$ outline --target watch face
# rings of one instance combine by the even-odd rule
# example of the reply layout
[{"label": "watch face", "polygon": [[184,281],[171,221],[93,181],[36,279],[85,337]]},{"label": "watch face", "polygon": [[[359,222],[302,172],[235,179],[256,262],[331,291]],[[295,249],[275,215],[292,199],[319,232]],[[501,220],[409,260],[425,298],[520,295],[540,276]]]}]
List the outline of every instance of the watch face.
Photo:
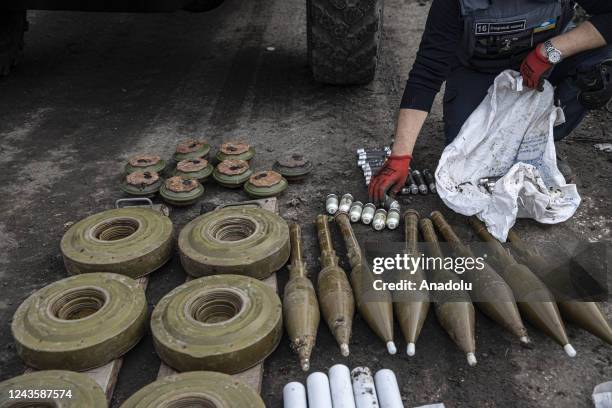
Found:
[{"label": "watch face", "polygon": [[555,50],[551,50],[548,54],[548,60],[553,64],[560,62],[561,58],[561,54],[559,51]]}]

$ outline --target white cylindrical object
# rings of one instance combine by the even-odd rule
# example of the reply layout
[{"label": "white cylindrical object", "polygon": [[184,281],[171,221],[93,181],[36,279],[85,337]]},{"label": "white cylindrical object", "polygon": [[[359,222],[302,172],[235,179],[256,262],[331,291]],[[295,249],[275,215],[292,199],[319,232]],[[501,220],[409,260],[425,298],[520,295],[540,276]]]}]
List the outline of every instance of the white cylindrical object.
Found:
[{"label": "white cylindrical object", "polygon": [[379,231],[385,228],[386,223],[387,211],[381,208],[378,208],[374,214],[374,218],[372,222],[373,228],[378,231]]},{"label": "white cylindrical object", "polygon": [[381,408],[404,408],[396,377],[392,371],[388,369],[380,369],[375,376],[375,386]]},{"label": "white cylindrical object", "polygon": [[309,407],[332,408],[332,404],[328,376],[321,372],[316,372],[311,374],[307,378],[307,385],[308,403]]},{"label": "white cylindrical object", "polygon": [[307,408],[306,392],[305,388],[302,383],[296,382],[289,382],[283,389],[283,408]]},{"label": "white cylindrical object", "polygon": [[336,194],[329,194],[326,198],[326,211],[331,215],[335,214],[337,212],[339,204],[338,198]]},{"label": "white cylindrical object", "polygon": [[362,223],[367,225],[371,223],[375,213],[376,209],[375,205],[372,203],[367,203],[363,208],[361,217]]},{"label": "white cylindrical object", "polygon": [[340,201],[338,209],[339,212],[348,213],[353,202],[354,198],[350,193],[346,193],[348,194],[344,194]]},{"label": "white cylindrical object", "polygon": [[336,364],[329,369],[329,378],[333,408],[355,408],[355,403],[354,399],[350,373],[348,367],[342,364]]},{"label": "white cylindrical object", "polygon": [[349,214],[351,222],[357,222],[360,220],[363,208],[363,203],[359,201],[354,201],[356,202],[353,202],[349,212]]},{"label": "white cylindrical object", "polygon": [[355,400],[356,408],[375,408],[379,407],[377,395],[373,379],[369,368],[365,367],[356,367],[351,372],[352,381]]},{"label": "white cylindrical object", "polygon": [[392,230],[395,229],[399,226],[400,220],[400,211],[397,209],[393,208],[388,211],[386,221],[386,227]]}]

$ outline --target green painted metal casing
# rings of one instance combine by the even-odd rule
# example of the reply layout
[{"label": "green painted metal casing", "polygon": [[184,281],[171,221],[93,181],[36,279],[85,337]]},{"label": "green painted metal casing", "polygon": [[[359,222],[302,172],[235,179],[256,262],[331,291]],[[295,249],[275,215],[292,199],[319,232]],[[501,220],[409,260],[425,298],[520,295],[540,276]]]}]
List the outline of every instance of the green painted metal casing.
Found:
[{"label": "green painted metal casing", "polygon": [[198,171],[188,172],[177,170],[174,171],[173,176],[180,176],[187,179],[195,179],[200,182],[204,182],[210,177],[214,169],[210,164],[203,169]]},{"label": "green painted metal casing", "polygon": [[151,318],[151,329],[156,350],[161,359],[168,365],[179,371],[211,370],[231,374],[243,371],[258,364],[274,351],[278,345],[282,336],[282,308],[280,299],[273,289],[264,283],[252,278],[236,275],[218,275],[193,280],[179,286],[162,298],[155,308]]},{"label": "green painted metal casing", "polygon": [[281,178],[281,179],[278,183],[268,187],[259,187],[254,185],[248,181],[244,185],[244,190],[250,197],[255,198],[264,198],[276,196],[281,194],[288,187],[288,183],[285,178]]},{"label": "green painted metal casing", "polygon": [[119,357],[132,348],[144,335],[147,311],[147,304],[144,291],[135,280],[122,275],[107,273],[91,273],[66,278],[51,284],[34,293],[21,304],[14,315],[11,328],[16,344],[17,352],[27,365],[40,369],[61,369],[81,371],[101,366]]},{"label": "green painted metal casing", "polygon": [[210,145],[206,143],[203,143],[201,148],[193,151],[184,153],[176,152],[173,155],[173,159],[178,162],[184,160],[202,158],[206,158],[208,155],[211,149]]},{"label": "green painted metal casing", "polygon": [[247,206],[236,206],[213,211],[200,216],[188,223],[179,233],[178,244],[182,265],[188,274],[195,277],[218,274],[237,274],[250,276],[259,279],[265,279],[284,265],[288,260],[290,253],[289,230],[286,221],[272,212],[259,208]]},{"label": "green painted metal casing", "polygon": [[[104,211],[90,216],[76,223],[64,234],[60,245],[66,268],[70,274],[77,274],[103,271],[117,273],[136,278],[152,272],[164,264],[171,256],[173,245],[173,225],[169,218],[154,210],[146,208],[137,208],[132,207]],[[130,235],[124,238],[113,240],[103,240],[96,238],[96,234],[106,225],[122,222],[132,226],[135,231]]]},{"label": "green painted metal casing", "polygon": [[193,190],[189,191],[175,192],[168,189],[165,184],[161,185],[159,192],[162,197],[164,201],[171,205],[176,206],[188,206],[193,204],[203,195],[205,190],[203,186],[198,182],[197,187]]},{"label": "green painted metal casing", "polygon": [[251,169],[247,169],[244,173],[236,175],[228,175],[220,173],[217,168],[215,168],[212,175],[215,181],[222,186],[228,188],[239,188],[243,186],[245,182],[247,182],[253,173]]},{"label": "green painted metal casing", "polygon": [[[12,378],[0,383],[0,407],[42,407],[73,408],[107,408],[108,404],[104,392],[94,380],[85,374],[61,370],[47,370],[29,373]],[[63,396],[62,398],[36,399],[25,398],[21,399],[10,399],[10,390],[45,390],[70,391],[71,397]]]},{"label": "green painted metal casing", "polygon": [[137,186],[127,183],[124,177],[120,185],[121,190],[128,195],[136,197],[151,197],[155,195],[159,190],[163,183],[162,179],[157,180],[154,184]]},{"label": "green painted metal casing", "polygon": [[[199,371],[172,375],[156,381],[140,389],[121,405],[121,408],[132,408],[189,407],[240,408],[266,408],[261,398],[251,387],[228,375],[215,372]],[[182,403],[186,405],[178,405]]]},{"label": "green painted metal casing", "polygon": [[130,162],[126,163],[124,171],[125,171],[125,174],[128,174],[136,172],[155,172],[159,174],[162,174],[166,166],[166,162],[162,159],[155,164],[148,166],[134,166],[129,163]]},{"label": "green painted metal casing", "polygon": [[215,157],[220,161],[229,160],[240,160],[249,161],[253,158],[255,154],[255,150],[253,147],[249,147],[248,151],[245,152],[240,154],[226,154],[220,151],[217,152]]},{"label": "green painted metal casing", "polygon": [[299,181],[304,179],[313,169],[313,165],[311,161],[304,159],[302,155],[294,154],[288,158],[279,160],[274,163],[272,169],[279,173],[289,181]]}]

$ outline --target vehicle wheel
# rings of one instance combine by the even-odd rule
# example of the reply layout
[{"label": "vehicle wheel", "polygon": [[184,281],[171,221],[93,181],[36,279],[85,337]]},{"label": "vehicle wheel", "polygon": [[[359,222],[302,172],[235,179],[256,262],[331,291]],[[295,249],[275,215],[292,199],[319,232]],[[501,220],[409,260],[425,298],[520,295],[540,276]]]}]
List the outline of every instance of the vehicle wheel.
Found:
[{"label": "vehicle wheel", "polygon": [[307,0],[307,18],[308,52],[309,61],[315,80],[326,83],[342,85],[355,84],[365,84],[371,82],[375,75],[381,41],[383,10],[383,0]]},{"label": "vehicle wheel", "polygon": [[223,0],[193,0],[186,6],[184,8],[189,11],[196,12],[203,12],[211,10],[219,6],[223,3]]},{"label": "vehicle wheel", "polygon": [[24,33],[27,28],[26,11],[0,11],[0,76],[8,75],[10,71],[19,61],[23,52],[24,42]]}]

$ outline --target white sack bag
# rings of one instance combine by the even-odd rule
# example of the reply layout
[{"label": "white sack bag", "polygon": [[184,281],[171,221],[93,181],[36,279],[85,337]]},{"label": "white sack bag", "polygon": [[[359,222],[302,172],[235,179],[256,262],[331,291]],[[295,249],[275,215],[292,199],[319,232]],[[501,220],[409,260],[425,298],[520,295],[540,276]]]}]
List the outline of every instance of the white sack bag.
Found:
[{"label": "white sack bag", "polygon": [[[527,88],[523,89],[522,78],[517,71],[507,70],[497,76],[486,97],[466,121],[454,141],[444,150],[435,173],[437,189],[442,200],[453,210],[466,216],[477,215],[487,226],[490,233],[502,242],[506,240],[508,231],[514,224],[517,217],[534,219],[541,223],[552,224],[565,221],[574,214],[580,203],[581,199],[574,184],[567,184],[557,167],[553,130],[554,126],[564,123],[565,119],[561,108],[554,106],[554,90],[551,84],[546,80],[542,92]],[[478,186],[479,179],[500,176],[491,193]]]}]

